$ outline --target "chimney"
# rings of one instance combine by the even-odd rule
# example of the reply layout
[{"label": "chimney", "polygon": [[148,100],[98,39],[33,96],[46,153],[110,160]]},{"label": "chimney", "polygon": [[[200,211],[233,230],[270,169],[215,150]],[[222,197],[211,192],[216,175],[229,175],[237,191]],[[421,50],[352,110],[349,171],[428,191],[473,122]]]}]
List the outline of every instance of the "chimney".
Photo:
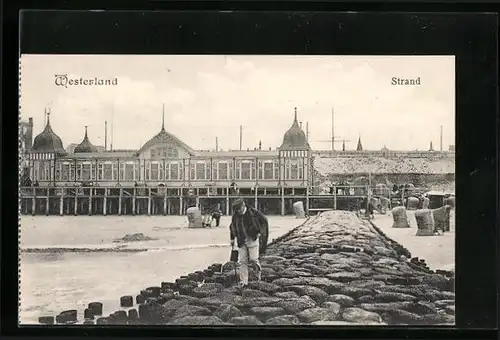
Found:
[{"label": "chimney", "polygon": [[432,151],[430,152],[434,151],[433,148],[433,144],[431,140],[430,142],[429,151]]},{"label": "chimney", "polygon": [[105,129],[104,142],[105,146],[104,144],[104,150],[107,151],[107,121],[105,121]]},{"label": "chimney", "polygon": [[29,117],[28,127],[27,127],[25,135],[25,146],[26,150],[30,150],[32,146],[33,140],[33,118],[31,117]]},{"label": "chimney", "polygon": [[262,145],[261,141],[259,141],[259,145],[258,149],[261,150],[262,150]]},{"label": "chimney", "polygon": [[332,138],[331,142],[332,146],[331,144],[332,151],[335,151],[335,139],[334,122],[334,110],[332,106],[332,113],[331,130],[332,130],[331,134]]},{"label": "chimney", "polygon": [[440,150],[442,153],[443,149],[443,127],[441,124],[440,129]]},{"label": "chimney", "polygon": [[240,152],[242,149],[242,131],[243,127],[244,126],[240,125],[240,147],[239,145]]},{"label": "chimney", "polygon": [[216,145],[216,151],[217,153],[219,149],[218,144],[218,138],[217,136],[215,141]]}]

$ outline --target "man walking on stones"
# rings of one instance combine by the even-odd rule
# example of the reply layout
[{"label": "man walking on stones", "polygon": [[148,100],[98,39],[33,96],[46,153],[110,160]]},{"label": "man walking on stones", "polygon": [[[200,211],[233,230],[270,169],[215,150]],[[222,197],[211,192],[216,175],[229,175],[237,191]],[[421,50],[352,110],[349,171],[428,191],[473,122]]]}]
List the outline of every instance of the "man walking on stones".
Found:
[{"label": "man walking on stones", "polygon": [[235,238],[237,240],[240,284],[244,288],[248,283],[248,268],[249,262],[254,262],[257,267],[257,280],[260,281],[261,277],[261,267],[258,256],[264,254],[267,246],[269,230],[269,226],[267,218],[259,211],[252,207],[248,207],[242,198],[237,198],[233,204],[233,211],[232,220],[230,226],[230,237],[231,245],[233,248]]}]

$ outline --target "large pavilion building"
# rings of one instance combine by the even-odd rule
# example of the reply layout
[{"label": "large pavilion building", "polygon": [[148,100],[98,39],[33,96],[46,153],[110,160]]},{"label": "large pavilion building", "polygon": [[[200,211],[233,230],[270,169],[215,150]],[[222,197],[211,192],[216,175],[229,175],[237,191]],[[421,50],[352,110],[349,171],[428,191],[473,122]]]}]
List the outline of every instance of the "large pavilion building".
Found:
[{"label": "large pavilion building", "polygon": [[295,108],[293,124],[284,135],[282,145],[274,150],[263,150],[211,151],[197,151],[166,130],[163,123],[159,132],[149,140],[138,150],[98,150],[89,139],[85,128],[83,140],[69,153],[64,149],[62,139],[52,130],[48,116],[44,130],[36,136],[28,153],[27,164],[30,179],[42,186],[70,186],[79,183],[92,183],[101,186],[132,186],[137,185],[177,187],[209,186],[224,187],[235,184],[240,188],[268,187],[269,188],[284,187],[306,188],[311,179],[311,150],[304,132],[299,125]]}]

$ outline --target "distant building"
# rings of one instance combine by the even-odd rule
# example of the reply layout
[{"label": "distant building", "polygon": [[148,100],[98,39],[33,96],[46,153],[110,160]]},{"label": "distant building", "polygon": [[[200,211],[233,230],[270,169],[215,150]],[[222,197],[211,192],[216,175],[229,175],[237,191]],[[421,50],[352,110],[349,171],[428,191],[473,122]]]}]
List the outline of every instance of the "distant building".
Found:
[{"label": "distant building", "polygon": [[28,153],[31,149],[33,141],[33,118],[30,117],[28,122],[20,121],[19,126],[19,149],[20,165],[23,169],[29,167],[29,164],[27,162],[27,157]]},{"label": "distant building", "polygon": [[449,145],[449,151],[451,152],[455,152],[455,145]]},{"label": "distant building", "polygon": [[356,151],[360,152],[358,151],[363,151],[363,148],[360,136],[358,139],[358,142],[356,150]]}]

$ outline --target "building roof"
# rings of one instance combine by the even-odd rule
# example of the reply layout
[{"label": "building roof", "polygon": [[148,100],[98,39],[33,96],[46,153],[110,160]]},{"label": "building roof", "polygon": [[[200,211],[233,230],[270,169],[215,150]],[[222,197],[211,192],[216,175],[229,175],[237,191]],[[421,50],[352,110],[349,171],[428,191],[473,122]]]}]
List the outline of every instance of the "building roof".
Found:
[{"label": "building roof", "polygon": [[257,157],[274,157],[278,156],[278,150],[234,150],[222,151],[218,151],[196,151],[194,155],[196,157],[250,157],[248,158]]},{"label": "building roof", "polygon": [[154,136],[148,141],[139,149],[137,153],[139,154],[148,148],[156,144],[164,143],[169,142],[173,142],[179,145],[185,149],[190,155],[194,155],[195,151],[189,146],[177,137],[170,133],[165,130],[164,125],[164,115],[163,113],[162,126],[160,132]]},{"label": "building roof", "polygon": [[305,133],[299,125],[297,117],[297,108],[294,108],[295,114],[293,123],[289,130],[285,133],[282,144],[280,147],[280,150],[293,149],[310,149]]},{"label": "building roof", "polygon": [[55,153],[61,155],[65,155],[66,151],[64,150],[62,141],[59,136],[54,133],[51,127],[49,117],[51,112],[46,112],[47,116],[47,121],[46,125],[44,129],[40,134],[35,137],[31,150],[32,152],[47,153]]},{"label": "building roof", "polygon": [[125,158],[130,158],[137,159],[137,150],[112,150],[114,151],[107,150],[107,151],[91,153],[75,153],[67,155],[60,159],[66,159],[70,160],[77,159],[108,159],[113,160]]},{"label": "building roof", "polygon": [[76,153],[96,153],[98,152],[97,148],[92,145],[88,138],[87,130],[87,126],[85,126],[85,133],[84,138],[81,143],[77,146],[75,148],[73,152]]}]

